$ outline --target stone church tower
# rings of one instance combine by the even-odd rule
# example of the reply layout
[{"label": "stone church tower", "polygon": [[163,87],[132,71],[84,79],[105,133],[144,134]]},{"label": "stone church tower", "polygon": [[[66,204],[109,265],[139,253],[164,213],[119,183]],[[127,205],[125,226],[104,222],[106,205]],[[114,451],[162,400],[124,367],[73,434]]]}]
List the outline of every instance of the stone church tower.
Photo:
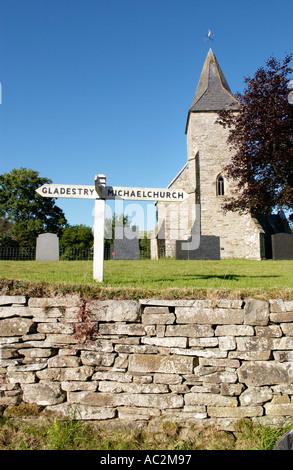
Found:
[{"label": "stone church tower", "polygon": [[168,187],[176,189],[180,188],[186,191],[189,195],[188,199],[181,203],[168,203],[160,202],[156,203],[157,213],[157,224],[151,244],[153,258],[163,256],[184,259],[260,259],[264,256],[265,242],[265,232],[257,220],[249,215],[240,215],[236,212],[223,213],[221,207],[226,196],[232,195],[236,192],[235,184],[227,181],[223,174],[223,168],[231,161],[231,155],[227,144],[228,130],[216,123],[218,116],[217,112],[222,109],[231,109],[237,113],[238,107],[238,102],[232,94],[228,84],[211,48],[206,58],[200,77],[194,98],[188,113],[186,126],[187,146],[187,162]]}]

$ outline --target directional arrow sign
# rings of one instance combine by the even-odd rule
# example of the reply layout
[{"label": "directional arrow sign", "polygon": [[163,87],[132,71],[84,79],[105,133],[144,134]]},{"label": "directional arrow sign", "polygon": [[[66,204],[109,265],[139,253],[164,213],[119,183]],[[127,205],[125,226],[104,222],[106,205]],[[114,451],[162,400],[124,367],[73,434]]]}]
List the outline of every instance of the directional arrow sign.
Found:
[{"label": "directional arrow sign", "polygon": [[122,187],[106,186],[106,177],[103,175],[96,175],[94,186],[73,185],[51,184],[45,184],[37,189],[36,192],[43,197],[58,198],[68,198],[91,199],[95,200],[94,244],[93,276],[96,281],[103,282],[104,241],[105,200],[112,199],[117,199],[139,201],[154,201],[177,202],[181,202],[187,198],[188,194],[184,191],[180,189],[160,188],[144,188]]},{"label": "directional arrow sign", "polygon": [[[139,201],[150,201],[181,202],[187,198],[188,194],[184,191],[180,189],[152,188],[117,187],[113,186],[99,186],[99,192],[101,195],[101,199],[117,199]],[[59,198],[99,199],[100,198],[94,186],[74,185],[50,184],[46,184],[35,190],[38,194],[44,197]]]},{"label": "directional arrow sign", "polygon": [[180,202],[184,200],[188,197],[188,194],[184,191],[180,189],[152,188],[148,188],[126,187],[104,186],[106,187],[100,187],[103,200],[104,199],[121,199],[125,200],[148,201],[161,201],[170,202],[175,201]]},{"label": "directional arrow sign", "polygon": [[46,184],[36,189],[37,193],[44,197],[59,198],[59,197],[64,198],[70,198],[91,199],[97,199],[98,196],[95,190],[95,186],[73,185],[51,184]]}]

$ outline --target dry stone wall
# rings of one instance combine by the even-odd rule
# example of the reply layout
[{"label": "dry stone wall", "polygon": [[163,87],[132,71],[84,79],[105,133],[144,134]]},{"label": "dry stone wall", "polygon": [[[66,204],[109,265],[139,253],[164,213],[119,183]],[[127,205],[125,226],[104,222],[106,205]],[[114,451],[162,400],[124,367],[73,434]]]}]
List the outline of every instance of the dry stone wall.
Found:
[{"label": "dry stone wall", "polygon": [[[4,407],[25,403],[38,405],[48,410],[66,415],[74,413],[78,419],[99,421],[105,423],[130,423],[150,426],[163,420],[175,420],[182,426],[203,426],[215,424],[222,430],[233,430],[236,421],[245,417],[252,418],[265,425],[281,425],[293,418],[293,301],[274,300],[266,301],[251,299],[245,300],[151,300],[130,301],[124,300],[94,301],[84,304],[79,297],[29,298],[22,296],[0,296],[0,404]],[[91,312],[86,322],[80,323],[85,318],[77,313]],[[90,340],[89,333],[94,334]]]}]

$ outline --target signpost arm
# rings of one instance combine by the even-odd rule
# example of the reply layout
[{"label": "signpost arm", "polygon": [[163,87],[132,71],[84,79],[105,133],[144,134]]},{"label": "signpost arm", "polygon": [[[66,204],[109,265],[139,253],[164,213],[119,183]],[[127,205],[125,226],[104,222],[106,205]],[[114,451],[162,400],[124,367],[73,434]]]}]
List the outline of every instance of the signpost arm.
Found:
[{"label": "signpost arm", "polygon": [[[95,199],[94,218],[94,242],[93,265],[93,276],[94,280],[99,282],[103,282],[104,274],[104,235],[105,213],[105,199]],[[102,175],[97,175],[95,182],[96,186],[105,186],[106,178]]]}]

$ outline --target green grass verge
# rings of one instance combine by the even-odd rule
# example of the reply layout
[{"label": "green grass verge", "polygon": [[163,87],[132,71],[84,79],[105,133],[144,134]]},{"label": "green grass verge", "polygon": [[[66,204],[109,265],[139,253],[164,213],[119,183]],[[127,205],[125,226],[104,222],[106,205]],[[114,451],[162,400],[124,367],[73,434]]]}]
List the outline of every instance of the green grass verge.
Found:
[{"label": "green grass verge", "polygon": [[272,450],[277,442],[284,433],[291,429],[292,423],[286,427],[265,427],[247,418],[236,423],[234,432],[220,431],[213,426],[200,430],[191,424],[188,428],[183,429],[176,423],[172,421],[161,422],[156,431],[138,430],[120,427],[113,431],[108,431],[98,423],[89,423],[70,418],[58,418],[45,412],[32,405],[23,404],[17,407],[13,406],[0,411],[0,450],[104,450],[108,451],[115,450],[212,450]]},{"label": "green grass verge", "polygon": [[0,286],[2,293],[24,293],[37,296],[56,294],[64,294],[76,292],[83,296],[89,296],[93,298],[143,298],[150,297],[171,299],[182,298],[213,298],[217,297],[232,298],[246,298],[251,296],[261,298],[282,298],[286,300],[293,300],[293,261],[264,260],[260,261],[238,260],[205,261],[184,261],[169,259],[156,260],[127,261],[104,261],[104,283],[93,282],[93,261],[70,261],[48,262],[24,261],[0,261]]}]

